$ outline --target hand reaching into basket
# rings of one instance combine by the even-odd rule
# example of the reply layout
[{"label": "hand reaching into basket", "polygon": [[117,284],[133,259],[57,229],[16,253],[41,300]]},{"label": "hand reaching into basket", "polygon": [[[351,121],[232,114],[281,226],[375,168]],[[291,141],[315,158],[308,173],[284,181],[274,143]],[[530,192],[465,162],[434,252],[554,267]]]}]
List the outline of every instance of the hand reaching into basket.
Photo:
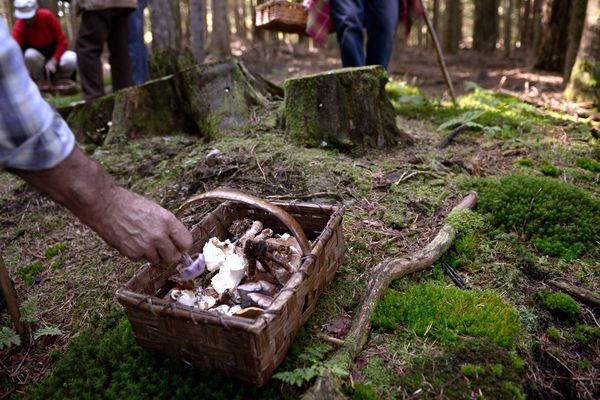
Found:
[{"label": "hand reaching into basket", "polygon": [[133,260],[145,259],[156,265],[164,265],[178,261],[181,257],[192,245],[192,236],[182,223],[171,213],[154,202],[114,184],[113,180],[99,165],[84,154],[79,148],[75,147],[69,156],[55,167],[40,171],[11,170],[37,189],[45,193],[71,211],[83,222],[99,234],[108,244],[117,249],[120,253]]}]

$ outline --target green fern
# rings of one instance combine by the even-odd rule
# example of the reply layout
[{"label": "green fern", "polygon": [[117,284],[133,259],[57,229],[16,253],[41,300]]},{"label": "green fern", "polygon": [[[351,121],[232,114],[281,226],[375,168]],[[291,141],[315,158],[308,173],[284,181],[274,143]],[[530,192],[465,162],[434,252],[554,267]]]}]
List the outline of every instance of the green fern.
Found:
[{"label": "green fern", "polygon": [[13,345],[19,346],[21,343],[19,335],[15,331],[14,329],[7,327],[2,327],[0,330],[0,351],[6,347],[10,347]]},{"label": "green fern", "polygon": [[476,122],[475,121],[483,115],[487,111],[475,110],[470,110],[472,111],[467,111],[445,122],[438,127],[437,130],[440,131],[453,128],[464,124],[471,128],[479,129],[483,129],[483,125]]},{"label": "green fern", "polygon": [[21,313],[20,321],[27,323],[32,324],[38,321],[38,312],[39,306],[37,297],[31,297],[22,302],[20,306],[20,315]]},{"label": "green fern", "polygon": [[37,330],[34,334],[34,340],[36,340],[41,337],[46,336],[63,336],[63,332],[57,327],[53,326],[49,326],[47,327],[41,328]]},{"label": "green fern", "polygon": [[298,368],[291,371],[285,371],[274,374],[272,378],[278,379],[288,384],[292,385],[301,386],[308,382],[317,376],[318,372],[313,366],[308,368]]}]

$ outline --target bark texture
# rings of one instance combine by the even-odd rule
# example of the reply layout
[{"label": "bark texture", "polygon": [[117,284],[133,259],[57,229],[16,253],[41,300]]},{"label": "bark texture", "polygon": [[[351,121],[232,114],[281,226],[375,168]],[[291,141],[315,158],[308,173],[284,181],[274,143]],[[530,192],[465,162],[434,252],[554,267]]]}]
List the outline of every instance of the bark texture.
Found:
[{"label": "bark texture", "polygon": [[[438,233],[428,245],[419,251],[406,257],[399,257],[385,260],[376,267],[369,280],[363,300],[356,316],[353,320],[352,326],[342,345],[332,357],[333,364],[350,372],[354,360],[366,344],[370,330],[372,316],[377,304],[384,294],[392,280],[400,278],[407,275],[424,269],[432,265],[445,252],[449,249],[456,235],[454,228],[447,224],[442,227]],[[341,390],[342,383],[339,377],[328,373],[317,378],[312,388],[307,391],[303,398],[304,400],[323,399],[346,399]],[[474,208],[477,200],[477,194],[473,192],[466,196],[454,209]]]},{"label": "bark texture", "polygon": [[219,57],[227,56],[231,53],[230,46],[230,29],[228,19],[227,8],[228,2],[225,0],[212,0],[211,4],[212,20],[211,51]]},{"label": "bark texture", "polygon": [[152,33],[152,47],[155,52],[160,52],[168,50],[179,50],[181,47],[181,40],[182,36],[179,3],[174,1],[155,0],[151,0],[150,5],[150,10]]},{"label": "bark texture", "polygon": [[214,138],[221,134],[245,131],[251,120],[252,113],[255,109],[266,105],[266,98],[260,91],[267,93],[270,89],[266,85],[260,86],[261,79],[253,76],[240,64],[234,60],[195,66],[163,78],[151,81],[143,85],[126,89],[62,111],[79,142],[99,145],[123,141],[142,136],[169,135],[176,131],[197,132],[202,138]]},{"label": "bark texture", "polygon": [[585,21],[587,4],[587,0],[573,0],[573,2],[568,29],[568,36],[567,49],[565,57],[565,64],[563,76],[565,86],[568,81],[577,55]]},{"label": "bark texture", "polygon": [[462,38],[462,9],[460,0],[447,0],[446,5],[444,31],[445,33],[442,38],[442,46],[445,53],[452,54],[456,54],[459,49],[459,45]]},{"label": "bark texture", "polygon": [[498,29],[499,23],[498,8],[499,0],[475,0],[474,32],[473,33],[473,48],[478,52],[486,54],[495,51],[498,37]]},{"label": "bark texture", "polygon": [[565,57],[567,49],[567,39],[570,13],[571,9],[571,0],[553,0],[549,10],[550,14],[543,31],[541,45],[537,53],[537,59],[535,65],[536,68],[549,71],[563,72],[565,64]]},{"label": "bark texture", "polygon": [[369,146],[380,148],[396,145],[399,141],[407,143],[412,141],[397,128],[393,108],[387,97],[385,90],[387,75],[381,65],[355,68],[346,68],[305,77],[290,79],[284,82],[286,131],[294,141],[310,146],[316,147],[324,144],[346,150],[365,144]]},{"label": "bark texture", "polygon": [[597,107],[600,105],[600,0],[588,0],[586,18],[581,40],[577,56],[566,91],[566,96],[571,99],[578,100],[593,101]]},{"label": "bark texture", "polygon": [[206,0],[190,0],[189,5],[189,13],[191,37],[191,46],[194,57],[198,63],[203,63],[205,56],[205,48],[206,38],[205,34],[206,26],[205,28],[206,20]]}]

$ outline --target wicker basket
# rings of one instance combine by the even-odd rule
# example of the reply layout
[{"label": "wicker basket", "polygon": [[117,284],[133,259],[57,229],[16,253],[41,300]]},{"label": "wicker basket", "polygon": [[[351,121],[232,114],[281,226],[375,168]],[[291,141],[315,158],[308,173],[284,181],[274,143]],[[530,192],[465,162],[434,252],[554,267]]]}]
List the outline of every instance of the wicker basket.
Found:
[{"label": "wicker basket", "polygon": [[306,35],[307,18],[308,18],[306,9],[302,4],[291,2],[284,0],[275,0],[256,6],[256,27],[261,29],[270,30],[288,33],[294,33]]},{"label": "wicker basket", "polygon": [[79,90],[78,84],[74,81],[67,79],[58,79],[54,80],[42,80],[37,82],[39,90],[43,93],[51,94],[56,96],[61,95],[71,95],[77,93]]},{"label": "wicker basket", "polygon": [[315,309],[317,299],[326,285],[333,277],[344,258],[345,247],[342,235],[342,208],[304,203],[268,203],[248,195],[240,204],[237,193],[229,197],[228,192],[218,191],[205,194],[188,200],[181,209],[199,201],[216,198],[231,200],[235,198],[237,202],[227,201],[205,216],[192,230],[194,241],[192,252],[200,251],[207,240],[214,236],[224,239],[228,228],[235,219],[246,218],[263,221],[264,226],[275,230],[291,232],[306,250],[300,270],[292,275],[268,309],[256,319],[249,319],[236,316],[220,316],[212,312],[195,310],[180,304],[161,300],[173,286],[168,280],[174,269],[160,270],[147,264],[138,271],[117,293],[118,300],[124,307],[137,341],[141,346],[179,358],[199,366],[218,370],[228,375],[259,386],[264,385],[284,358],[298,330]]}]

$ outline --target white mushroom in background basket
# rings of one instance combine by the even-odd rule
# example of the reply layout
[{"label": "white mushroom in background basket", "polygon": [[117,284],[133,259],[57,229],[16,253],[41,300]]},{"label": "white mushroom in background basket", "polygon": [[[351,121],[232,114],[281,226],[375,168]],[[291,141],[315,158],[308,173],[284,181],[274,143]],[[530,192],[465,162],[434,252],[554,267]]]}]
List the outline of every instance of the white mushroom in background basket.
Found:
[{"label": "white mushroom in background basket", "polygon": [[244,277],[247,264],[247,262],[244,257],[235,253],[227,256],[221,266],[218,274],[214,276],[211,280],[212,287],[220,294],[222,294],[227,290],[231,290],[235,289]]},{"label": "white mushroom in background basket", "polygon": [[233,254],[234,250],[234,245],[228,240],[221,242],[217,237],[212,237],[205,245],[202,252],[204,256],[206,267],[208,271],[212,272],[220,268],[225,261],[228,254]]}]

